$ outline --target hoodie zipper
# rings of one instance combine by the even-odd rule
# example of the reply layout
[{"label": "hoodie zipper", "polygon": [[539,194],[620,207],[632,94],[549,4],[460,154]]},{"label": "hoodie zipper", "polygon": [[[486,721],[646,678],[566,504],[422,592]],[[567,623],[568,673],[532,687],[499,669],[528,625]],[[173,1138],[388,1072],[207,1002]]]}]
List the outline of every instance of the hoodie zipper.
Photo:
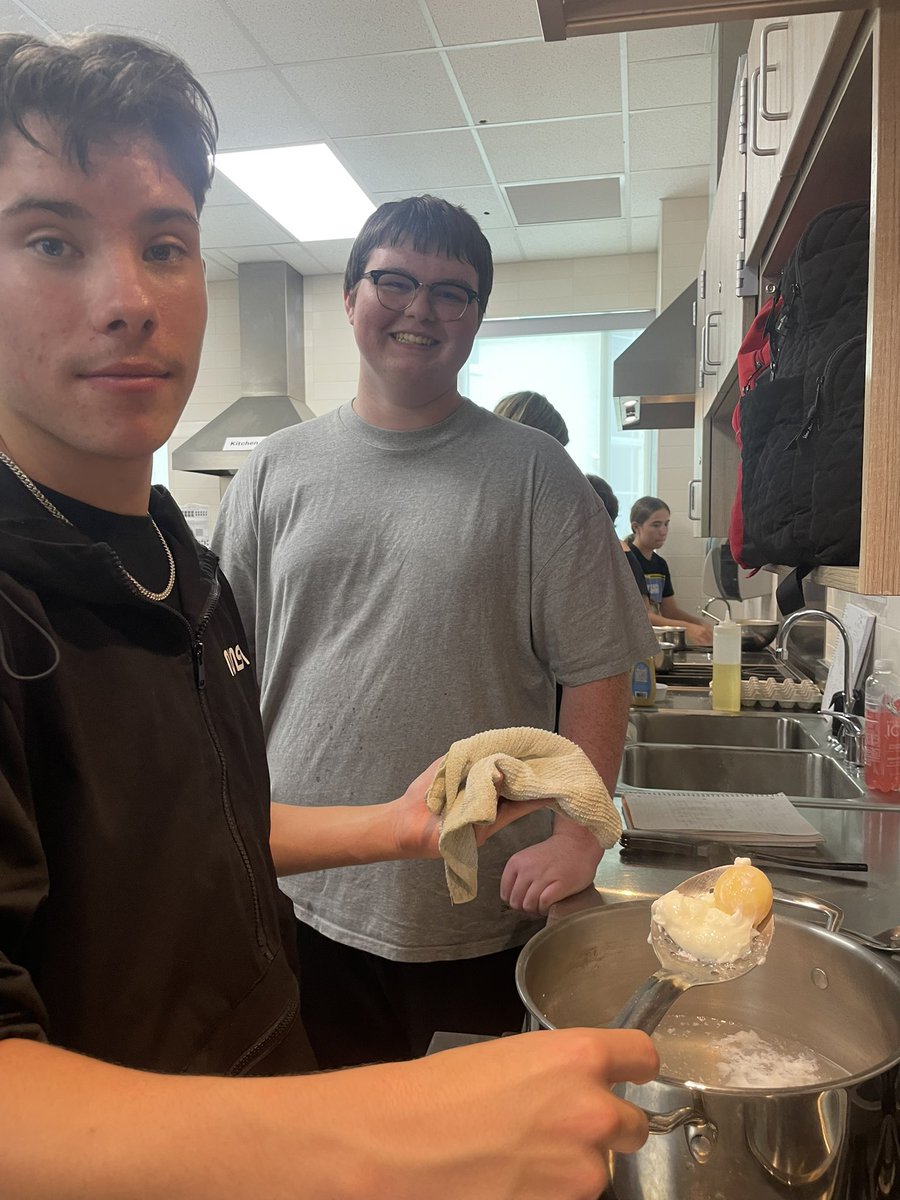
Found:
[{"label": "hoodie zipper", "polygon": [[296,996],[274,1025],[243,1053],[227,1072],[227,1076],[239,1076],[245,1073],[283,1040],[288,1030],[297,1018],[299,1011],[299,1000]]},{"label": "hoodie zipper", "polygon": [[[209,737],[219,761],[221,778],[221,800],[229,830],[246,872],[252,900],[256,941],[268,962],[274,957],[263,924],[259,891],[251,860],[236,820],[229,792],[226,759],[213,720],[206,694],[205,650],[202,635],[209,624],[221,594],[221,585],[216,571],[213,575],[208,599],[195,630],[181,612],[173,608],[166,609],[188,629],[195,684],[202,713]],[[137,591],[118,557],[113,553],[117,567],[127,582],[130,590],[139,598],[158,607],[158,602],[150,602]]]}]

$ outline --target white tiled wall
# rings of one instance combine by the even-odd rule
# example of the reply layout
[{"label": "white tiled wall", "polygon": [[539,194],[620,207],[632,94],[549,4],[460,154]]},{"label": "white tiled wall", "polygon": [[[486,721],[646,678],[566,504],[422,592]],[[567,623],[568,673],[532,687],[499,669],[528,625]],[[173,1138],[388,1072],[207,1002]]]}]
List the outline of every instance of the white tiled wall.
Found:
[{"label": "white tiled wall", "polygon": [[[886,658],[892,661],[895,671],[900,671],[900,597],[861,596],[829,588],[827,595],[827,608],[838,616],[842,614],[846,603],[851,602],[873,613],[876,617],[873,658]],[[834,631],[830,626],[827,630],[829,651],[835,635]]]}]

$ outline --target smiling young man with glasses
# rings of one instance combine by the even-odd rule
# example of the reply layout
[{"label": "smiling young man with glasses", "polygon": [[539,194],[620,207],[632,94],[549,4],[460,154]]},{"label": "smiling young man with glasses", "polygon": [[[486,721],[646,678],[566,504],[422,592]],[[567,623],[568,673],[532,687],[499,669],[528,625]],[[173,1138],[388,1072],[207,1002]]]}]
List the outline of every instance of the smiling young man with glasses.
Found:
[{"label": "smiling young man with glasses", "polygon": [[[484,315],[494,276],[490,246],[472,216],[442,200],[426,196],[384,204],[370,217],[352,248],[344,279],[344,302],[361,357],[356,398],[329,414],[274,434],[253,454],[225,495],[215,539],[254,645],[275,800],[333,807],[395,796],[395,780],[407,779],[456,739],[506,725],[553,728],[557,679],[564,687],[559,731],[581,745],[613,790],[626,726],[630,666],[656,647],[605,509],[562,446],[548,435],[481,409],[459,393],[456,382]],[[303,976],[302,1011],[312,1043],[323,1067],[423,1054],[435,1030],[496,1034],[521,1028],[523,1011],[513,982],[516,956],[552,903],[591,884],[600,854],[596,839],[563,818],[538,812],[495,837],[480,854],[480,887],[474,902],[452,908],[440,863],[409,863],[351,867],[281,880],[295,905]]]}]

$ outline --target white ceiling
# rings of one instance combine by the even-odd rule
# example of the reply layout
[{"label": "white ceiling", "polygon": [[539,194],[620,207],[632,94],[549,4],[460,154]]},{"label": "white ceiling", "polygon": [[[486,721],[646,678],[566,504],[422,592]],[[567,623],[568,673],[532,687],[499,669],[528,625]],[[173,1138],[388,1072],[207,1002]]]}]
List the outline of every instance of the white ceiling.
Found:
[{"label": "white ceiling", "polygon": [[[92,28],[136,33],[159,40],[183,55],[210,92],[220,120],[220,149],[247,149],[311,141],[328,143],[374,203],[426,191],[463,205],[481,222],[498,261],[646,252],[657,248],[659,200],[708,193],[712,135],[713,27],[708,25],[544,43],[534,0],[115,0],[0,0],[0,30],[44,34]],[[223,177],[213,187],[202,222],[210,279],[232,279],[240,261],[284,258],[304,274],[342,273],[351,241],[299,243]],[[599,220],[557,221],[517,225],[504,185],[605,178],[622,180],[622,216]]]}]

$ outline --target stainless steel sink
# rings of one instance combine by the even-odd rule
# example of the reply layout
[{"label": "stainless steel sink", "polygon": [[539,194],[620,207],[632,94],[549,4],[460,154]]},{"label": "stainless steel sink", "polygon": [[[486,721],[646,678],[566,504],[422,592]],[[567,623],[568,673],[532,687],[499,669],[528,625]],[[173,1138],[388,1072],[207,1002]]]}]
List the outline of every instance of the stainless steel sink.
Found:
[{"label": "stainless steel sink", "polygon": [[[769,714],[734,714],[661,710],[646,712],[632,712],[630,719],[636,730],[636,743],[669,743],[681,745],[718,746],[734,746],[783,749],[814,748],[820,744],[811,729],[796,718],[784,715],[776,716]],[[826,724],[822,721],[822,733],[826,733]]]},{"label": "stainless steel sink", "polygon": [[694,745],[632,744],[625,747],[620,778],[621,785],[641,788],[763,793],[783,792],[790,796],[844,799],[855,799],[865,795],[865,789],[838,760],[824,752],[780,749],[771,750]]}]

